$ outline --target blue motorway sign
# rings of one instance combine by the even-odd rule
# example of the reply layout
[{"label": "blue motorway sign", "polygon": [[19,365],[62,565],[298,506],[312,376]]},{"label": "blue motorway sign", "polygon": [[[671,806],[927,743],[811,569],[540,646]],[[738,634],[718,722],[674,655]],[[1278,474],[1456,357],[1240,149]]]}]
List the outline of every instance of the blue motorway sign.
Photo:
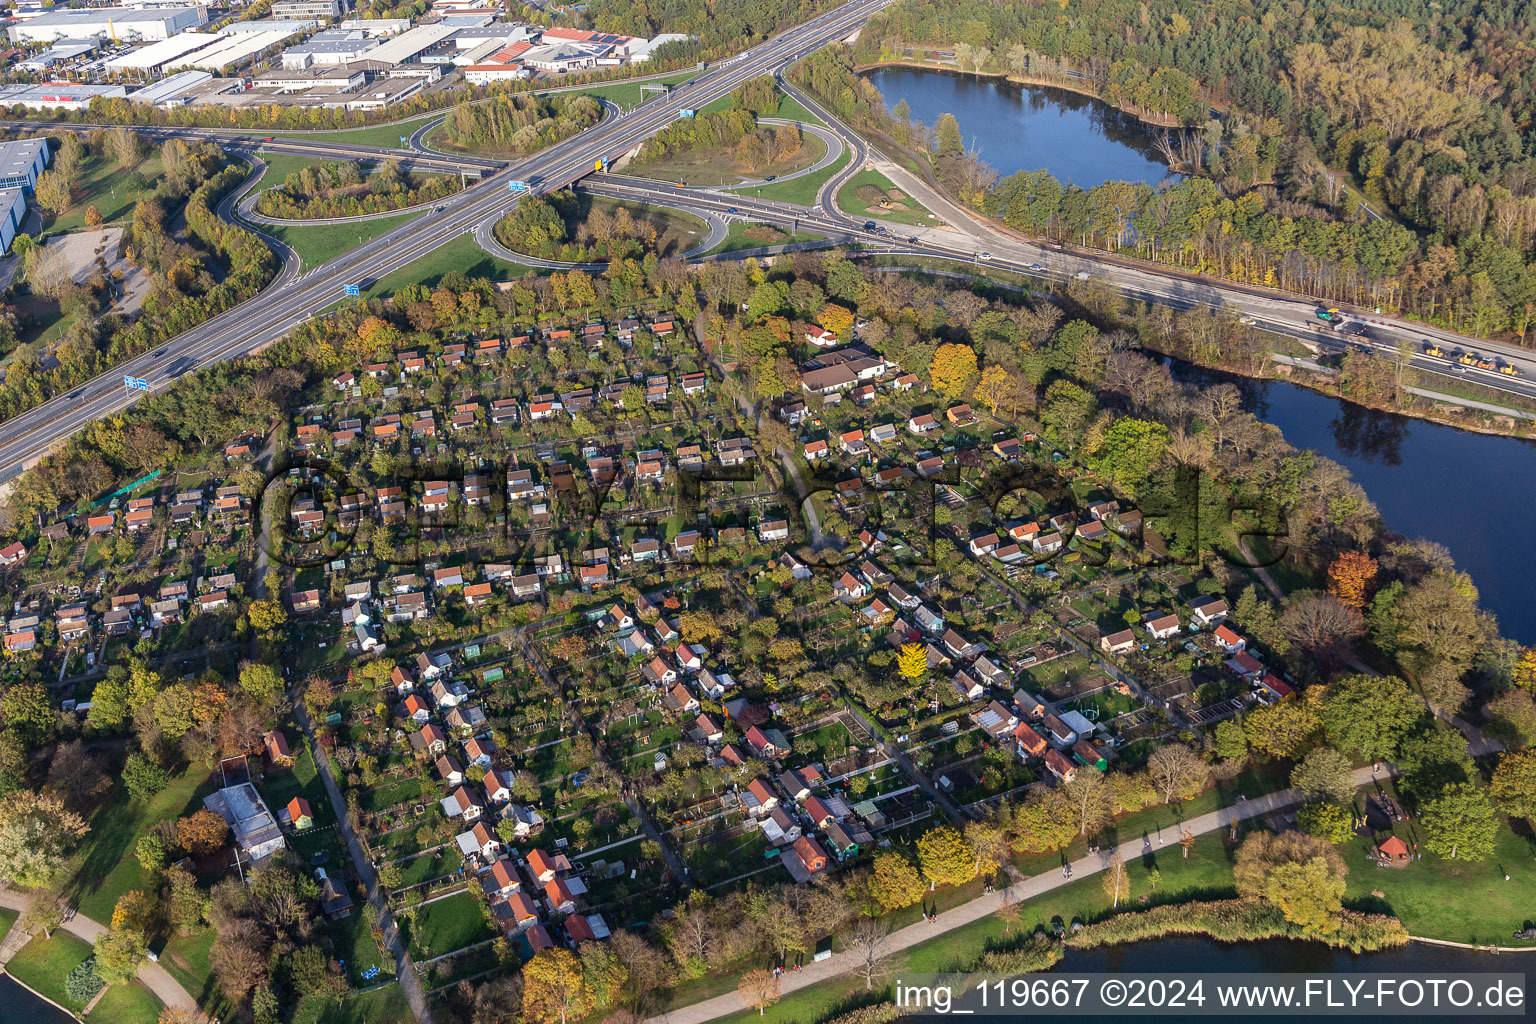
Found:
[{"label": "blue motorway sign", "polygon": [[149,391],[150,390],[146,379],[125,375],[124,378],[124,384],[126,388]]},{"label": "blue motorway sign", "polygon": [[511,180],[508,186],[510,192],[524,192],[530,190],[527,182],[520,180]]},{"label": "blue motorway sign", "polygon": [[343,290],[345,296],[360,296],[360,287],[357,285],[345,285]]}]

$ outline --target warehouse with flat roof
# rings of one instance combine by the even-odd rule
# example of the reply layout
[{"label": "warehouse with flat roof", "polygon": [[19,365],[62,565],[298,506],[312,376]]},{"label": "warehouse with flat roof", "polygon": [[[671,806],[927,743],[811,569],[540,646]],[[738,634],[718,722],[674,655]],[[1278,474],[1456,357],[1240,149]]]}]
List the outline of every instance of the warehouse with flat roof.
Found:
[{"label": "warehouse with flat roof", "polygon": [[167,67],[177,66],[179,58],[219,41],[222,37],[218,35],[188,31],[169,39],[149,44],[108,60],[105,64],[106,68],[113,71],[132,71],[161,72]]},{"label": "warehouse with flat roof", "polygon": [[21,105],[34,110],[58,109],[67,110],[85,110],[93,98],[118,98],[127,96],[127,90],[121,85],[113,86],[63,82],[53,82],[34,85],[18,84],[0,86],[0,107]]},{"label": "warehouse with flat roof", "polygon": [[207,23],[207,8],[200,5],[143,10],[124,8],[96,8],[72,10],[56,10],[10,25],[9,34],[12,41],[20,44],[51,43],[61,40],[109,39],[121,42],[150,42],[168,39],[180,33]]},{"label": "warehouse with flat roof", "polygon": [[26,197],[24,191],[19,188],[0,189],[0,255],[8,255],[15,236],[19,233],[26,214]]},{"label": "warehouse with flat roof", "polygon": [[29,192],[34,188],[37,178],[46,167],[51,157],[47,140],[42,138],[33,138],[0,143],[0,188],[20,188]]}]

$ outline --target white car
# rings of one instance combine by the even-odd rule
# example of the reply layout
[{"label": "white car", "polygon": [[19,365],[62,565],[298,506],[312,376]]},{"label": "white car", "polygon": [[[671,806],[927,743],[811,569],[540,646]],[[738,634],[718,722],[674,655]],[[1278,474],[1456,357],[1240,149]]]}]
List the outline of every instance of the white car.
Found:
[{"label": "white car", "polygon": [[987,260],[989,261],[993,258],[991,252],[984,251],[979,253],[979,258],[982,260]]}]

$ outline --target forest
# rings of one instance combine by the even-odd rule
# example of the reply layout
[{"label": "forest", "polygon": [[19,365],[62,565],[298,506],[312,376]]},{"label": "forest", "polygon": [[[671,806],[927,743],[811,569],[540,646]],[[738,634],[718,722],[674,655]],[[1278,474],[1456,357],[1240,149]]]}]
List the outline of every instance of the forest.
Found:
[{"label": "forest", "polygon": [[655,223],[621,206],[611,212],[594,204],[591,197],[567,191],[525,198],[494,226],[495,237],[511,250],[542,258],[574,262],[606,262],[681,255],[684,241],[669,231],[665,223]]},{"label": "forest", "polygon": [[603,114],[600,103],[593,97],[574,94],[560,94],[547,96],[501,94],[483,103],[460,102],[448,115],[443,129],[452,145],[465,150],[515,156],[527,155],[568,138],[597,123]]},{"label": "forest", "polygon": [[268,216],[290,219],[331,218],[383,212],[429,203],[454,194],[460,190],[461,180],[450,175],[422,175],[403,172],[395,161],[386,162],[369,174],[359,163],[348,161],[326,161],[288,174],[282,185],[262,192],[255,209]]},{"label": "forest", "polygon": [[[0,388],[0,419],[12,417],[254,296],[276,271],[276,258],[256,234],[223,220],[215,212],[219,199],[247,176],[244,166],[227,164],[222,150],[208,142],[192,147],[174,138],[163,144],[160,151],[164,172],[153,194],[136,203],[127,233],[132,260],[153,274],[149,294],[131,323],[118,315],[80,318],[53,350],[58,364],[42,370],[42,353],[20,345]],[[37,243],[29,236],[18,234],[14,249],[34,272],[26,283],[33,289],[59,287],[52,264],[26,259]],[[114,135],[97,131],[82,147],[100,153],[115,152]],[[82,145],[75,135],[65,137],[59,152]],[[178,231],[174,225],[178,209],[184,214],[185,232]],[[225,272],[218,280],[209,266],[215,261]],[[57,159],[50,174],[62,173]],[[63,168],[78,164],[66,159]]]},{"label": "forest", "polygon": [[[1404,0],[1385,13],[1346,10],[1318,2],[1113,0],[1070,10],[1040,0],[1010,5],[900,1],[874,17],[849,55],[860,66],[886,60],[945,61],[962,72],[1009,75],[1023,81],[1088,86],[1108,102],[1157,121],[1177,121],[1166,148],[1177,169],[1200,177],[1158,197],[1118,184],[1095,198],[1038,178],[1005,180],[998,195],[994,173],[954,151],[933,154],[935,173],[961,198],[1024,229],[1112,248],[1132,245],[1141,255],[1245,281],[1302,289],[1326,298],[1391,309],[1460,330],[1529,340],[1536,304],[1536,35],[1524,4]],[[796,76],[848,116],[912,150],[933,149],[933,129],[886,110],[826,55],[802,64]],[[1384,219],[1375,221],[1359,208],[1362,200]]]}]

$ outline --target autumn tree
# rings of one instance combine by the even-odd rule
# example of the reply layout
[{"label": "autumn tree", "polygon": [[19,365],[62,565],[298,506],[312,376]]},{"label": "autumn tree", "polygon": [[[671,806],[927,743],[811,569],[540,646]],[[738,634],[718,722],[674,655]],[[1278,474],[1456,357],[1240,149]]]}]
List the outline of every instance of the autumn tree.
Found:
[{"label": "autumn tree", "polygon": [[1248,836],[1238,850],[1233,869],[1233,881],[1240,897],[1262,899],[1281,909],[1287,920],[1309,931],[1325,934],[1335,931],[1347,869],[1339,852],[1324,839],[1295,832],[1276,833],[1257,831]]},{"label": "autumn tree", "polygon": [[1286,758],[1294,757],[1311,744],[1323,727],[1320,702],[1314,695],[1314,691],[1321,693],[1323,688],[1314,686],[1299,700],[1293,699],[1256,709],[1243,719],[1242,727],[1248,743],[1260,753]]},{"label": "autumn tree", "polygon": [[34,194],[39,206],[58,217],[73,204],[73,189],[67,177],[58,170],[48,170],[39,175],[36,181]]},{"label": "autumn tree", "polygon": [[1108,821],[1112,815],[1111,806],[1112,796],[1108,780],[1102,772],[1092,768],[1085,768],[1078,771],[1071,781],[1064,784],[1061,788],[1066,797],[1068,807],[1078,835],[1085,836],[1096,831]]},{"label": "autumn tree", "polygon": [[1120,901],[1130,899],[1130,882],[1122,856],[1117,849],[1111,853],[1101,878],[1104,894],[1112,900],[1112,908],[1117,908]]},{"label": "autumn tree", "polygon": [[926,831],[917,841],[917,851],[923,875],[929,880],[931,890],[936,889],[939,884],[954,885],[962,884],[975,877],[977,872],[971,849],[966,843],[961,833],[952,827],[942,826]]},{"label": "autumn tree", "polygon": [[1511,816],[1536,819],[1536,751],[1527,749],[1502,753],[1490,782],[1489,795],[1500,809]]},{"label": "autumn tree", "polygon": [[1328,568],[1328,591],[1344,604],[1356,608],[1364,608],[1369,601],[1378,572],[1377,561],[1363,551],[1346,551],[1338,556]]},{"label": "autumn tree", "polygon": [[1059,787],[1030,793],[1024,801],[1013,806],[1009,830],[1011,845],[1018,852],[1045,852],[1063,849],[1078,837],[1068,797]]},{"label": "autumn tree", "polygon": [[868,885],[871,896],[887,911],[893,911],[913,904],[922,899],[926,887],[921,874],[906,856],[894,850],[880,852],[875,858]]},{"label": "autumn tree", "polygon": [[148,940],[144,931],[130,927],[115,928],[97,939],[95,947],[96,971],[101,980],[109,985],[124,984],[136,977],[139,967],[148,957]]},{"label": "autumn tree", "polygon": [[1513,672],[1513,680],[1515,684],[1527,690],[1536,691],[1536,645],[1531,645],[1523,648],[1517,657]]},{"label": "autumn tree", "polygon": [[982,371],[974,392],[975,399],[983,403],[992,414],[996,415],[1000,406],[1007,402],[1014,390],[1014,383],[1008,371],[1002,366],[994,364],[988,366]]},{"label": "autumn tree", "polygon": [[1300,808],[1297,813],[1297,826],[1303,833],[1323,839],[1335,845],[1350,841],[1354,836],[1354,818],[1350,811],[1340,805],[1332,803],[1311,803]]},{"label": "autumn tree", "polygon": [[241,665],[239,676],[239,686],[249,695],[264,706],[271,706],[282,696],[285,687],[282,675],[273,665],[248,661]]},{"label": "autumn tree", "polygon": [[1343,603],[1332,594],[1311,592],[1297,595],[1280,615],[1280,628],[1287,641],[1295,648],[1323,661],[1335,661],[1346,655],[1351,644],[1365,633],[1364,619],[1359,609]]},{"label": "autumn tree", "polygon": [[927,654],[923,645],[918,643],[907,643],[902,646],[898,656],[898,671],[905,678],[909,680],[916,680],[922,678],[928,670]]},{"label": "autumn tree", "polygon": [[0,881],[23,887],[47,886],[64,868],[78,843],[91,829],[82,815],[68,809],[57,795],[17,789],[0,800]]},{"label": "autumn tree", "polygon": [[103,222],[103,216],[97,206],[93,204],[87,207],[84,216],[85,227],[94,229],[100,226]]},{"label": "autumn tree", "polygon": [[757,1009],[761,1017],[767,1007],[777,1002],[780,997],[780,984],[777,974],[764,968],[755,968],[744,973],[738,981],[738,993],[747,1009]]},{"label": "autumn tree", "polygon": [[177,842],[187,851],[195,855],[204,855],[214,852],[224,845],[229,832],[228,825],[220,815],[208,808],[204,808],[189,816],[180,819],[176,825]]},{"label": "autumn tree", "polygon": [[526,1019],[535,1022],[567,1024],[573,1019],[579,1020],[587,1015],[591,1008],[580,959],[571,951],[557,947],[542,950],[524,966],[523,1012]]},{"label": "autumn tree", "polygon": [[830,302],[823,306],[818,316],[821,325],[824,329],[840,336],[844,335],[853,328],[855,320],[854,314],[846,307],[836,303]]},{"label": "autumn tree", "polygon": [[947,343],[937,347],[929,367],[930,379],[935,390],[951,402],[960,398],[976,377],[978,364],[975,350],[969,346],[955,343]]},{"label": "autumn tree", "polygon": [[1209,774],[1209,766],[1188,747],[1178,743],[1170,743],[1157,748],[1148,758],[1147,769],[1167,804],[1176,796],[1182,799],[1192,795],[1203,786]]}]

